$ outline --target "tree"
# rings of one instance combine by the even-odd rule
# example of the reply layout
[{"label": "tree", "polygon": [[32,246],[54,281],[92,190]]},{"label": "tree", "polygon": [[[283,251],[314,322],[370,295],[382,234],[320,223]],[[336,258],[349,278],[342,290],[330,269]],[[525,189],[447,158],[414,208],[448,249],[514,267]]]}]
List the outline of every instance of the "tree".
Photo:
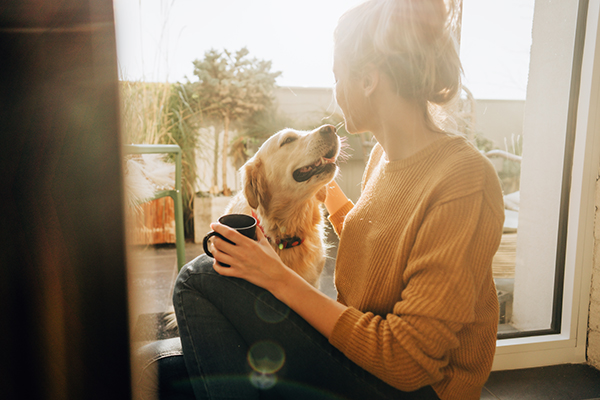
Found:
[{"label": "tree", "polygon": [[[238,124],[252,116],[256,113],[266,109],[272,102],[276,79],[282,72],[271,72],[272,62],[248,57],[249,51],[245,47],[233,53],[227,50],[220,51],[213,49],[206,51],[203,59],[194,61],[194,74],[200,80],[189,85],[193,91],[192,97],[196,100],[199,108],[205,117],[219,120],[222,124],[224,133],[223,146],[221,150],[223,195],[230,195],[231,191],[227,186],[227,162],[229,142],[229,131],[233,124]],[[215,194],[221,192],[218,188],[217,166],[219,157],[217,145],[218,133],[216,133],[215,142],[215,157],[211,193]]]}]

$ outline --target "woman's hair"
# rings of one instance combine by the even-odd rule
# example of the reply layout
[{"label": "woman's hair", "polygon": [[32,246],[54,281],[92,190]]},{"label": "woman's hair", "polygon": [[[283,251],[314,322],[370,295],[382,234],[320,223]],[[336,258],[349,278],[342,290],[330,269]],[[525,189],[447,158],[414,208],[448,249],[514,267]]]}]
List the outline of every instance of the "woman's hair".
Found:
[{"label": "woman's hair", "polygon": [[424,108],[427,118],[431,118],[428,109],[430,105],[445,105],[452,101],[461,89],[461,80],[462,68],[453,31],[457,16],[453,0],[414,0],[369,0],[345,13],[340,19],[334,35],[336,56],[355,73],[360,73],[367,64],[374,64],[391,78],[396,93],[404,98],[418,102]]}]

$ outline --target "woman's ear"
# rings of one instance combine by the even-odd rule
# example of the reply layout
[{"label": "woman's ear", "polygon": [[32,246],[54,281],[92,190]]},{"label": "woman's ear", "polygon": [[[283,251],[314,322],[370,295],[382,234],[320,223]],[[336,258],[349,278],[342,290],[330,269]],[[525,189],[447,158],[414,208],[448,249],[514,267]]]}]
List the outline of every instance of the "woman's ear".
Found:
[{"label": "woman's ear", "polygon": [[370,63],[365,67],[365,71],[363,75],[362,82],[362,88],[366,97],[371,96],[377,87],[380,79],[379,70],[374,64]]}]

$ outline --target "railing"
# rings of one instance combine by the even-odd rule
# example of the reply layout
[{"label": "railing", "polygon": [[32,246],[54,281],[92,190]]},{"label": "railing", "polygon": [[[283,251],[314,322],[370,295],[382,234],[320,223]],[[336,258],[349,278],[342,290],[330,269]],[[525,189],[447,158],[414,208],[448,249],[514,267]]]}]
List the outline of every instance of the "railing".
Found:
[{"label": "railing", "polygon": [[182,153],[181,148],[177,145],[162,145],[140,144],[132,144],[130,145],[124,145],[124,153],[131,154],[150,154],[173,153],[176,155],[175,182],[175,186],[173,190],[162,190],[155,192],[154,196],[145,201],[151,201],[168,196],[172,198],[174,203],[175,227],[177,266],[179,271],[185,262],[185,242],[183,222],[183,212],[181,188],[182,160]]}]

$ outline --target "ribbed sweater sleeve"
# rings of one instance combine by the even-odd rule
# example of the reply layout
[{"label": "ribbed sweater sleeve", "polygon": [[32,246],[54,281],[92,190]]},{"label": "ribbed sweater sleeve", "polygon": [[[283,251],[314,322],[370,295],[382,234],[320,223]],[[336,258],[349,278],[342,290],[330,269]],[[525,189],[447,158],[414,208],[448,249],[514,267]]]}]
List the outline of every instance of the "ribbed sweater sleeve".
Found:
[{"label": "ribbed sweater sleeve", "polygon": [[348,212],[353,208],[354,204],[349,200],[346,204],[339,209],[336,213],[329,216],[328,218],[332,225],[335,231],[338,236],[340,235],[343,227],[343,223]]},{"label": "ribbed sweater sleeve", "polygon": [[410,391],[431,384],[442,399],[477,399],[488,375],[494,355],[498,313],[497,297],[491,273],[491,261],[500,241],[503,219],[503,206],[501,193],[495,172],[486,160],[459,138],[445,138],[410,160],[397,164],[386,162],[379,149],[378,166],[368,169],[361,199],[348,212],[341,225],[341,236],[336,265],[336,284],[341,302],[349,306],[336,323],[330,342],[360,366],[399,390]]}]

